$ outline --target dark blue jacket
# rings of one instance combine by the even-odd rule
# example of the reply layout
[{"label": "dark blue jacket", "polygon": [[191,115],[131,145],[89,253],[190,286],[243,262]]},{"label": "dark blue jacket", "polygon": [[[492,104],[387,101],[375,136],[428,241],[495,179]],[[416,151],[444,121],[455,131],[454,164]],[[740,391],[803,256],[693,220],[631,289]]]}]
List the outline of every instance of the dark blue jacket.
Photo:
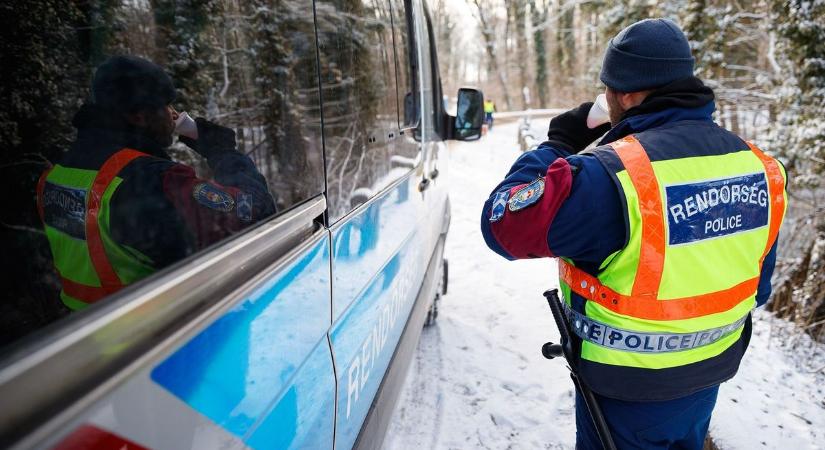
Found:
[{"label": "dark blue jacket", "polygon": [[[600,266],[609,256],[625,247],[629,233],[618,183],[614,175],[620,168],[610,161],[588,152],[572,155],[547,142],[537,149],[521,156],[485,204],[481,219],[481,227],[488,246],[506,258],[565,257],[572,259],[576,266],[595,276]],[[715,124],[711,117],[715,108],[712,91],[695,78],[672,83],[651,93],[640,105],[625,112],[623,119],[601,141],[600,146],[632,134],[640,141],[651,161],[729,154],[749,148],[742,139]],[[667,401],[693,395],[733,377],[747,348],[751,333],[750,314],[738,340],[717,356],[685,365],[654,370],[605,364],[583,358],[575,360],[579,376],[597,393],[605,397],[631,402],[648,401]],[[758,305],[764,304],[770,294],[770,279],[775,262],[776,248],[775,244],[764,261],[756,297]],[[569,300],[573,310],[585,315],[585,299],[574,293]],[[512,198],[519,210],[515,214],[503,207],[506,198]],[[574,352],[582,343],[574,335]],[[539,178],[544,178],[544,193],[540,183],[531,183]]]}]

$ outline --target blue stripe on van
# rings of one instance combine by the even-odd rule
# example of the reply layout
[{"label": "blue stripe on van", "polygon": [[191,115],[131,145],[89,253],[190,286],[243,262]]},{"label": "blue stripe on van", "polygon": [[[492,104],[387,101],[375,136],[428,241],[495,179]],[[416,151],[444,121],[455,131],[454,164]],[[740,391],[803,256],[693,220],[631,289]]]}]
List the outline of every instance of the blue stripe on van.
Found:
[{"label": "blue stripe on van", "polygon": [[263,281],[255,291],[161,363],[150,374],[154,381],[200,413],[253,447],[270,448],[275,441],[279,447],[331,447],[333,432],[335,379],[326,335],[330,322],[330,308],[329,237],[325,238],[279,275]]}]

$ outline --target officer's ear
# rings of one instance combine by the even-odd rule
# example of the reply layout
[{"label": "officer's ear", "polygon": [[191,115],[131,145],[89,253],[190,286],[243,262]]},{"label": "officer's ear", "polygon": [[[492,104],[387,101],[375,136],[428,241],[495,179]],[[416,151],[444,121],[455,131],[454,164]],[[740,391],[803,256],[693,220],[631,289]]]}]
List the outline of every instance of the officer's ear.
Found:
[{"label": "officer's ear", "polygon": [[625,112],[626,111],[632,108],[641,104],[653,90],[646,90],[644,91],[631,92],[627,93],[614,91],[616,94],[616,98],[619,103]]}]

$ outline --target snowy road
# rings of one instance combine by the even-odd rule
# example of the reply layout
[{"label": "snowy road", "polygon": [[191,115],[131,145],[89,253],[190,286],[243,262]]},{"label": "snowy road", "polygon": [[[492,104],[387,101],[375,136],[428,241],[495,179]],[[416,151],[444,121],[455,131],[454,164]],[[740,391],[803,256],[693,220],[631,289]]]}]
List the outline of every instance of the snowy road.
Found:
[{"label": "snowy road", "polygon": [[[452,224],[445,251],[450,263],[449,294],[442,299],[437,325],[424,330],[401,397],[385,441],[385,448],[394,450],[423,449],[565,449],[574,447],[573,389],[564,363],[543,359],[539,349],[546,340],[558,341],[551,314],[540,293],[557,284],[555,261],[549,259],[509,262],[485,248],[478,223],[481,205],[518,155],[515,124],[500,125],[479,142],[454,144],[450,156]],[[769,336],[772,322],[768,317],[757,322],[751,346],[737,378],[723,385],[710,431],[722,449],[792,448],[796,450],[822,448],[825,431],[825,406],[822,383],[814,374],[801,372]],[[821,346],[813,358],[824,358]]]}]

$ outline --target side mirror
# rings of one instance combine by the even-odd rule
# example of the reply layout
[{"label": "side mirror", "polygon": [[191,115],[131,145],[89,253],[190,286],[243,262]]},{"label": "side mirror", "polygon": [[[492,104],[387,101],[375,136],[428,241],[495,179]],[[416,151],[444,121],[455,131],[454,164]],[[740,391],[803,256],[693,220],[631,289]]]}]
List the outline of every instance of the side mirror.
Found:
[{"label": "side mirror", "polygon": [[462,88],[458,90],[457,105],[457,112],[455,117],[449,117],[449,122],[453,126],[449,127],[450,134],[449,139],[466,141],[479,139],[481,136],[484,116],[483,105],[484,101],[482,92],[476,89],[468,88]]}]

